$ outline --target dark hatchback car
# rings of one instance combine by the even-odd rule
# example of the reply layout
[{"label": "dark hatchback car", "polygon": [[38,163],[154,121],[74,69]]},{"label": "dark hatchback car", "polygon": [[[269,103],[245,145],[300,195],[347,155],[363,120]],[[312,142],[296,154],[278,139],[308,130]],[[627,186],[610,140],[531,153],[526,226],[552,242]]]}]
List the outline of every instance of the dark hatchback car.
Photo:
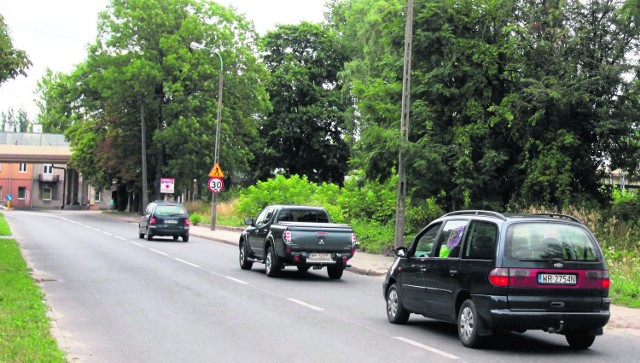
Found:
[{"label": "dark hatchback car", "polygon": [[592,345],[596,335],[603,335],[603,328],[610,318],[609,273],[602,251],[592,233],[578,220],[570,216],[554,214],[508,215],[487,211],[460,211],[447,214],[432,222],[415,237],[408,248],[398,247],[395,251],[398,257],[390,269],[383,284],[383,292],[386,300],[388,320],[393,323],[406,323],[411,313],[456,324],[460,340],[466,347],[478,347],[487,336],[499,331],[523,332],[534,329],[565,335],[567,341],[573,349],[586,349]]},{"label": "dark hatchback car", "polygon": [[152,240],[154,236],[172,236],[175,241],[180,236],[184,242],[188,242],[189,238],[190,221],[188,213],[186,209],[182,204],[176,202],[156,201],[149,203],[144,213],[141,217],[139,223],[139,238],[144,238],[145,234],[148,241]]}]

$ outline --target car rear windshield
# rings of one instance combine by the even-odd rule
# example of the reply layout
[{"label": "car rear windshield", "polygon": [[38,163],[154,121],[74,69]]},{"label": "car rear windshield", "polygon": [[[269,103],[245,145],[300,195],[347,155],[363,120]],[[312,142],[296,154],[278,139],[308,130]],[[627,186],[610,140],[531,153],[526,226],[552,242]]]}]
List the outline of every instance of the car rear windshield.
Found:
[{"label": "car rear windshield", "polygon": [[279,214],[277,218],[277,222],[302,222],[323,223],[327,223],[330,221],[327,213],[323,210],[310,210],[305,209],[301,210],[282,210]]},{"label": "car rear windshield", "polygon": [[587,230],[575,225],[563,223],[528,222],[513,224],[508,228],[506,242],[506,257],[515,260],[538,260],[561,259],[567,261],[599,261],[599,256],[596,242]]},{"label": "car rear windshield", "polygon": [[187,214],[186,210],[182,206],[178,205],[168,205],[164,206],[158,206],[156,210],[156,215],[159,216],[186,216]]}]

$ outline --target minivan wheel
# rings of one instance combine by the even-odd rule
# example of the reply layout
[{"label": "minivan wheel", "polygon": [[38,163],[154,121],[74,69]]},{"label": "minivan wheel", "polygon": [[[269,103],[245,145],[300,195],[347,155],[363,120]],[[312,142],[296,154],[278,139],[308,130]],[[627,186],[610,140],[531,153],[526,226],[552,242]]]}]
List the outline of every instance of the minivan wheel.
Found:
[{"label": "minivan wheel", "polygon": [[274,251],[272,247],[268,247],[267,253],[265,261],[265,269],[266,275],[270,277],[274,277],[278,275],[281,269],[278,261]]},{"label": "minivan wheel", "polygon": [[252,268],[253,262],[248,260],[245,244],[244,242],[241,242],[239,250],[239,261],[241,269],[245,270],[249,270]]},{"label": "minivan wheel", "polygon": [[577,350],[581,350],[588,349],[593,343],[595,339],[595,336],[582,333],[567,333],[565,336],[566,339],[571,348]]},{"label": "minivan wheel", "polygon": [[388,319],[391,323],[398,324],[403,324],[407,322],[409,318],[410,314],[404,308],[400,299],[397,289],[397,285],[393,283],[387,292],[386,306],[387,304],[387,315]]},{"label": "minivan wheel", "polygon": [[147,227],[146,234],[146,238],[148,241],[152,241],[153,240],[153,236],[148,228]]},{"label": "minivan wheel", "polygon": [[461,305],[458,316],[458,332],[459,338],[463,345],[470,348],[475,348],[480,346],[482,337],[479,334],[480,326],[481,322],[474,303],[471,299],[468,299]]}]

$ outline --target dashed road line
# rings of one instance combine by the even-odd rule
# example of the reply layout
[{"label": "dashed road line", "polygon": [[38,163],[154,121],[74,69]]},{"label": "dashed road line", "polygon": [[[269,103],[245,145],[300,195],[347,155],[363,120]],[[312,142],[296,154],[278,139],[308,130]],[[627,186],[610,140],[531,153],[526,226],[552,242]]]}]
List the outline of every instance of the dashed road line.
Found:
[{"label": "dashed road line", "polygon": [[318,311],[322,311],[325,309],[306,303],[296,299],[291,298],[287,298],[287,300],[291,301],[298,304],[309,308]]},{"label": "dashed road line", "polygon": [[241,284],[248,285],[248,283],[242,280],[229,276],[226,276],[224,277],[230,280],[234,281]]},{"label": "dashed road line", "polygon": [[432,347],[425,345],[409,339],[402,337],[393,337],[396,339],[412,345],[425,350],[429,351],[433,353],[438,354],[444,357],[452,359],[460,359],[460,357],[451,354]]},{"label": "dashed road line", "polygon": [[168,254],[164,252],[151,248],[149,248],[149,250],[156,253],[164,256],[168,256]]},{"label": "dashed road line", "polygon": [[141,247],[145,248],[146,247],[142,244],[137,242],[131,241],[129,241],[130,243],[138,246]]},{"label": "dashed road line", "polygon": [[202,267],[198,265],[182,259],[178,258],[172,258],[175,260],[184,264],[197,268],[201,268]]}]

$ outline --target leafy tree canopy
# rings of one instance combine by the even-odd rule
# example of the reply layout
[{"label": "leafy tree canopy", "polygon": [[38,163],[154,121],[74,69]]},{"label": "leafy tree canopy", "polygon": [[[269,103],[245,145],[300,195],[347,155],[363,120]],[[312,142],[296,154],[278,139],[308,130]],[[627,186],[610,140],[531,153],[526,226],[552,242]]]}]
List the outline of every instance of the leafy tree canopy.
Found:
[{"label": "leafy tree canopy", "polygon": [[26,71],[32,64],[24,51],[14,48],[10,35],[9,30],[5,22],[4,17],[0,13],[0,85],[10,79],[14,79],[20,75],[25,76],[27,75]]}]

